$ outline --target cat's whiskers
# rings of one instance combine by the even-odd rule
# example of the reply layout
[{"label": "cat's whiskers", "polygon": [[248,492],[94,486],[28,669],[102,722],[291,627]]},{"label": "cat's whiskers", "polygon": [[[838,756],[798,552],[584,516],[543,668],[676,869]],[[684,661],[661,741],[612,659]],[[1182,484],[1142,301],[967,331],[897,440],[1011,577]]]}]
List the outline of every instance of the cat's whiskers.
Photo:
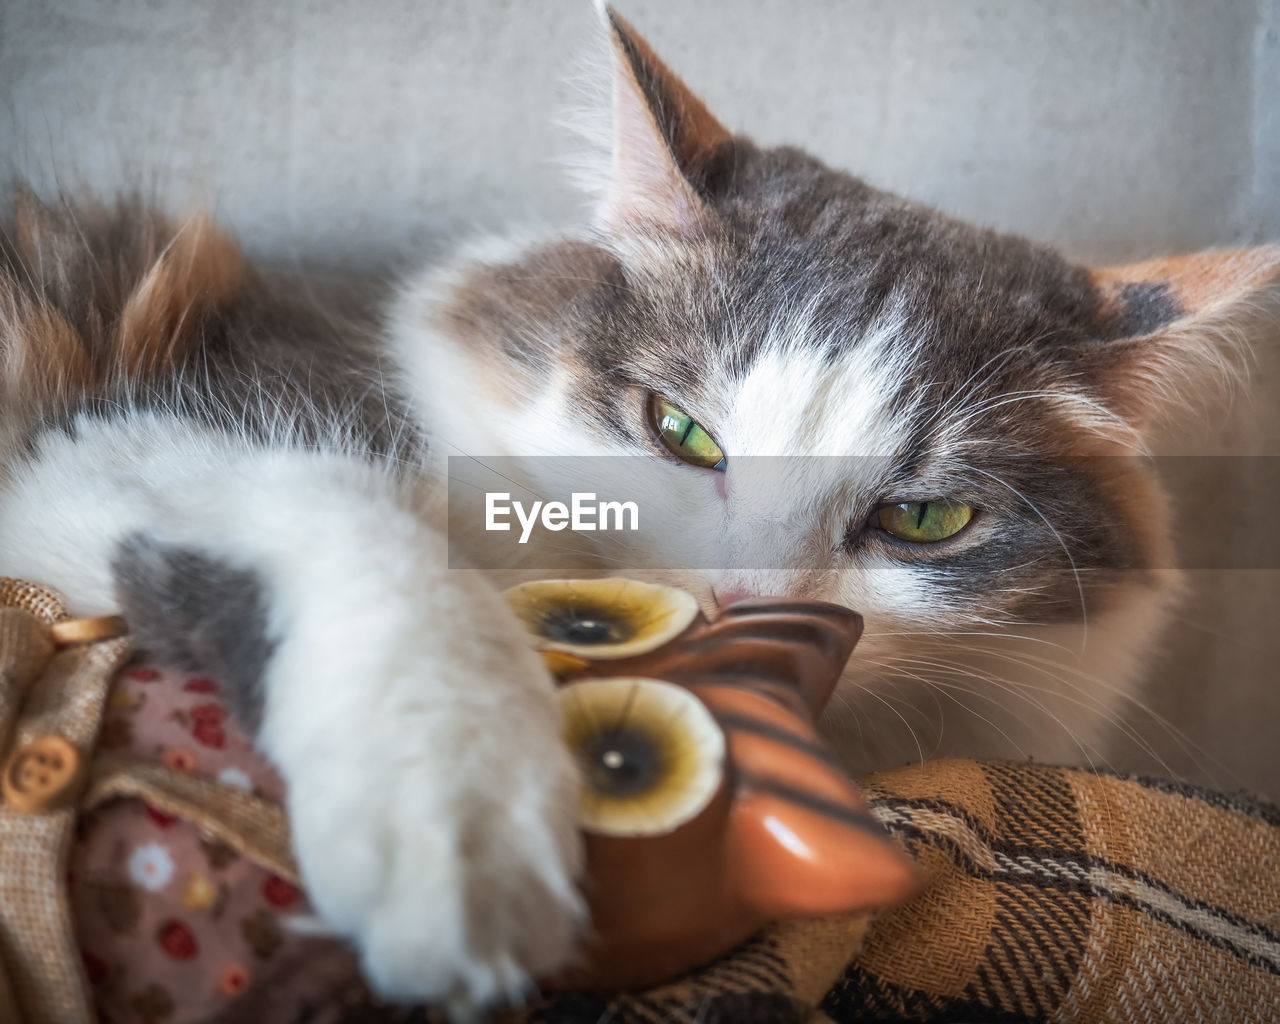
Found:
[{"label": "cat's whiskers", "polygon": [[1046,389],[1029,389],[1022,391],[1004,392],[990,397],[966,409],[960,418],[946,421],[940,428],[958,431],[963,429],[980,416],[1010,404],[1037,399],[1081,405],[1123,434],[1127,438],[1132,435],[1132,429],[1121,419],[1094,399],[1071,391]]},{"label": "cat's whiskers", "polygon": [[[1029,346],[1026,342],[1009,346],[995,353],[985,361],[963,382],[959,385],[953,394],[942,402],[929,418],[919,425],[922,431],[942,420],[959,403],[962,410],[969,397],[988,382],[1016,355],[1029,351]],[[992,367],[991,372],[979,382],[975,380],[987,367]],[[925,435],[926,440],[932,437],[936,431]]]},{"label": "cat's whiskers", "polygon": [[[1025,678],[1017,678],[993,675],[988,678],[994,683],[998,678],[1011,687],[1054,696],[1093,714],[1099,715],[1128,738],[1132,740],[1146,753],[1160,761],[1159,755],[1145,739],[1105,704],[1095,699],[1088,699],[1088,694],[1082,687],[1076,686],[1064,677],[1041,668],[1041,673],[1053,681],[1086,694],[1082,699],[1065,695],[1058,687],[1035,685]],[[1015,657],[984,649],[970,649],[987,657],[994,657],[1024,667],[1030,667]],[[947,663],[930,661],[935,668],[947,669]],[[925,659],[915,659],[914,663],[925,664]]]},{"label": "cat's whiskers", "polygon": [[[1049,671],[1039,663],[1049,664],[1054,668],[1074,674],[1080,682],[1073,683],[1064,676],[1054,676],[1064,685],[1073,687],[1086,694],[1094,689],[1101,689],[1121,700],[1162,728],[1183,753],[1191,757],[1197,770],[1211,777],[1216,777],[1199,758],[1206,758],[1233,780],[1236,776],[1227,765],[1175,726],[1138,695],[1096,673],[1085,671],[1076,666],[1055,661],[1025,652],[1019,655],[1004,655],[1009,659],[1031,670]],[[1132,730],[1131,737],[1140,743],[1145,751],[1158,761],[1165,771],[1173,774],[1172,769],[1149,741],[1138,730],[1137,724],[1124,719],[1125,730]]]},{"label": "cat's whiskers", "polygon": [[[1102,753],[1097,747],[1084,741],[1059,715],[1032,694],[1037,692],[1062,696],[1054,691],[1031,685],[1020,679],[1013,679],[991,672],[982,672],[955,664],[928,659],[904,657],[896,660],[897,666],[910,666],[942,674],[942,678],[931,676],[928,680],[930,685],[953,688],[991,702],[1007,713],[1015,713],[1013,708],[982,689],[993,688],[1020,701],[1039,715],[1051,720],[1060,734],[1069,740],[1085,759],[1091,769],[1097,768],[1094,758]],[[1029,753],[1020,742],[1013,745],[1026,757]],[[1019,724],[1026,726],[1030,724],[1025,718],[1018,716]],[[1086,705],[1091,712],[1099,709]],[[1008,739],[1004,730],[998,730]],[[962,683],[967,679],[971,684]],[[952,681],[943,681],[949,677]]]},{"label": "cat's whiskers", "polygon": [[904,694],[901,684],[904,680],[888,678],[879,681],[878,686],[888,686],[894,692],[890,694],[878,690],[879,695],[885,699],[894,701],[905,709],[906,713],[918,716],[935,731],[933,745],[924,760],[928,760],[937,756],[944,738],[946,719],[940,695],[944,695],[942,690],[926,686],[924,692],[936,712],[936,717],[930,715],[926,709],[910,697]]},{"label": "cat's whiskers", "polygon": [[[1136,723],[1096,697],[1100,690],[1152,720],[1192,760],[1197,770],[1212,778],[1219,776],[1205,762],[1205,758],[1229,777],[1234,778],[1234,773],[1220,760],[1191,739],[1138,695],[1102,675],[1061,659],[1024,650],[1015,653],[985,645],[951,643],[952,638],[971,636],[1066,649],[1042,637],[1016,633],[990,634],[933,630],[885,630],[866,634],[865,638],[923,638],[933,657],[925,659],[918,650],[911,655],[917,661],[929,661],[938,670],[951,671],[956,667],[950,662],[939,659],[975,654],[1001,660],[1047,678],[1079,694],[1080,698],[1064,698],[1103,717],[1119,732],[1160,765],[1163,771],[1173,774],[1172,768]],[[1005,678],[1008,685],[1028,687],[1033,686],[1023,678]],[[945,644],[946,650],[935,649]]]},{"label": "cat's whiskers", "polygon": [[[945,727],[945,717],[938,695],[944,696],[964,712],[980,720],[1026,756],[1020,744],[997,723],[961,701],[949,691],[955,689],[980,698],[999,707],[1002,711],[1017,714],[993,696],[975,688],[967,689],[957,685],[940,685],[933,677],[920,674],[907,667],[911,662],[895,658],[888,660],[869,658],[863,663],[886,672],[924,684],[927,692],[932,693],[939,711],[938,738],[934,747],[935,751],[940,747]],[[873,684],[860,686],[858,693],[875,694],[873,687],[881,684],[882,680],[877,679]]]},{"label": "cat's whiskers", "polygon": [[[926,688],[925,692],[931,701],[937,712],[938,736],[935,745],[935,751],[941,744],[945,727],[945,718],[943,708],[938,691],[932,688]],[[888,678],[883,680],[881,684],[891,686],[900,701],[919,712],[922,716],[925,714],[924,709],[915,704],[910,698],[904,695],[898,679]]]},{"label": "cat's whiskers", "polygon": [[955,637],[980,637],[1004,639],[1020,639],[1041,644],[1067,652],[1069,648],[1065,645],[1042,637],[1018,636],[1004,632],[975,630],[961,630],[938,627],[918,630],[894,630],[864,631],[862,638],[863,642],[876,638],[921,637],[946,640]]},{"label": "cat's whiskers", "polygon": [[1081,617],[1081,651],[1087,646],[1088,634],[1088,607],[1080,572],[1068,545],[1058,530],[1040,508],[1024,494],[997,474],[983,470],[969,464],[962,464],[963,469],[989,479],[1013,493],[1038,516],[1059,544],[1070,566],[1076,585],[1080,601]]},{"label": "cat's whiskers", "polygon": [[[922,764],[925,760],[924,747],[920,742],[914,728],[910,723],[883,695],[872,690],[863,690],[862,693],[876,700],[895,715],[906,728],[917,751]],[[841,693],[838,688],[836,692],[849,710],[856,713],[856,706],[849,695]]]}]

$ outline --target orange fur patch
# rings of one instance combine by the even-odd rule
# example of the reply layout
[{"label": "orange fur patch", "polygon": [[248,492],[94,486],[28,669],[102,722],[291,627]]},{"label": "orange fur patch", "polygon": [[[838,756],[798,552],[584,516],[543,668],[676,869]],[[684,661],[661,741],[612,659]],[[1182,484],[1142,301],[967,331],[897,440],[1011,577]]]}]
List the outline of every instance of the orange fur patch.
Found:
[{"label": "orange fur patch", "polygon": [[1170,418],[1192,404],[1209,410],[1244,376],[1255,331],[1273,331],[1275,302],[1280,299],[1280,246],[1211,251],[1092,271],[1092,277],[1110,308],[1103,314],[1124,318],[1131,288],[1149,286],[1166,292],[1165,316],[1146,324],[1139,320],[1132,332],[1107,343],[1102,386],[1108,404],[1144,434],[1158,421]]},{"label": "orange fur patch", "polygon": [[0,262],[0,389],[8,398],[10,408],[37,414],[116,386],[156,379],[177,370],[208,318],[234,301],[246,277],[239,248],[202,213],[180,225],[136,202],[122,201],[112,210],[94,203],[47,205],[19,189],[9,243]]},{"label": "orange fur patch", "polygon": [[1224,302],[1230,302],[1256,291],[1280,275],[1280,245],[1228,250],[1216,250],[1181,256],[1157,259],[1129,265],[1093,270],[1094,282],[1107,294],[1128,284],[1141,283],[1167,284],[1184,313],[1195,313]]},{"label": "orange fur patch", "polygon": [[199,214],[182,227],[133,291],[123,308],[116,333],[116,346],[122,368],[131,376],[145,376],[171,368],[181,360],[196,328],[203,318],[228,303],[236,295],[243,278],[243,264],[240,249],[215,227],[207,215]]},{"label": "orange fur patch", "polygon": [[51,398],[62,400],[83,389],[92,378],[92,363],[76,332],[56,310],[39,302],[11,293],[5,293],[0,299],[4,309],[0,316],[0,330],[7,336],[3,349],[3,379],[12,401],[22,405]]}]

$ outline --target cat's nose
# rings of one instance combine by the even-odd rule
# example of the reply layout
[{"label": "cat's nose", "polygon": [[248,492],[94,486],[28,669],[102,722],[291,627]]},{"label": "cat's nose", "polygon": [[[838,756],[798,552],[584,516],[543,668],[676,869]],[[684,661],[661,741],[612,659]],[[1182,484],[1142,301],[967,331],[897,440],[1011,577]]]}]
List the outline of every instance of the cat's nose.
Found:
[{"label": "cat's nose", "polygon": [[720,587],[712,586],[712,595],[718,610],[722,610],[739,601],[756,595],[743,587]]}]

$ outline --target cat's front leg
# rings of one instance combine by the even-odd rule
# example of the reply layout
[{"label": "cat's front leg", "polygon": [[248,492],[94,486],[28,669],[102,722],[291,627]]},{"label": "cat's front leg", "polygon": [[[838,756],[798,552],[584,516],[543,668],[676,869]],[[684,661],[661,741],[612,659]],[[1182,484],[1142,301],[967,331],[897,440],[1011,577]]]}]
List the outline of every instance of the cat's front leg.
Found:
[{"label": "cat's front leg", "polygon": [[[551,681],[498,593],[481,579],[449,571],[446,539],[421,521],[407,488],[379,467],[334,453],[209,450],[218,438],[193,437],[190,451],[169,425],[162,439],[137,436],[139,427],[85,425],[76,439],[49,439],[18,485],[0,496],[0,571],[28,575],[61,588],[87,610],[114,602],[99,590],[110,585],[144,648],[223,674],[288,783],[288,807],[303,878],[322,918],[357,945],[376,991],[392,999],[445,1000],[461,1010],[520,996],[531,979],[570,959],[584,911],[576,883],[581,851],[574,818],[577,778],[562,742]],[[81,482],[61,515],[56,480]],[[97,472],[76,474],[77,461]]]},{"label": "cat's front leg", "polygon": [[[521,997],[532,978],[561,966],[570,954],[582,914],[575,882],[579,849],[573,812],[577,782],[559,736],[558,720],[544,669],[496,592],[479,580],[464,580],[440,571],[445,555],[442,539],[410,521],[401,530],[385,520],[356,524],[351,562],[322,544],[300,546],[296,586],[280,587],[262,699],[260,741],[281,767],[289,783],[289,810],[299,863],[317,908],[328,924],[358,944],[367,976],[381,996],[445,1001],[460,1009]],[[174,641],[174,626],[198,634],[210,621],[174,621],[173,607],[216,608],[244,591],[238,587],[200,599],[205,580],[219,580],[187,551],[135,537],[124,543],[117,558],[121,578],[139,582],[123,591],[125,612],[147,633],[153,621]]]},{"label": "cat's front leg", "polygon": [[358,565],[308,567],[299,592],[306,595],[281,625],[263,708],[261,742],[284,768],[290,787],[289,808],[303,873],[327,922],[359,942],[367,975],[380,993],[388,997],[442,999],[465,1006],[518,997],[532,977],[559,967],[570,953],[581,913],[575,882],[579,852],[573,811],[577,780],[559,737],[558,720],[545,671],[496,593],[480,581],[445,577],[442,539],[408,522],[402,538],[361,545]]}]

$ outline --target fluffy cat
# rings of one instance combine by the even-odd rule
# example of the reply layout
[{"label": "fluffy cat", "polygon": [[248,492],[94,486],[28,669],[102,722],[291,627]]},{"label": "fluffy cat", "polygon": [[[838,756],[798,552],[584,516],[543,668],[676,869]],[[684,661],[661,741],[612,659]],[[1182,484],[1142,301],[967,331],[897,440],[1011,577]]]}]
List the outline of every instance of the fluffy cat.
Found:
[{"label": "fluffy cat", "polygon": [[[711,608],[750,593],[801,595],[848,604],[869,624],[829,724],[858,768],[943,752],[1087,761],[1127,695],[1176,591],[1165,497],[1143,454],[1153,425],[1232,367],[1235,348],[1280,274],[1280,248],[1217,252],[1101,271],[1080,267],[1029,241],[968,226],[873,188],[790,148],[764,149],[727,131],[621,18],[607,14],[615,64],[611,160],[590,225],[535,244],[491,243],[402,285],[381,315],[328,289],[317,295],[244,265],[233,244],[202,218],[177,225],[134,204],[51,206],[20,196],[0,279],[3,412],[0,431],[0,572],[57,586],[80,614],[125,610],[142,644],[163,659],[218,674],[287,780],[297,854],[316,907],[331,927],[358,945],[371,983],[388,998],[448,1000],[458,1008],[518,997],[531,978],[567,962],[582,923],[573,767],[559,741],[550,680],[497,595],[506,574],[459,571],[450,564],[491,564],[490,536],[445,515],[442,458],[452,453],[517,460],[531,486],[553,488],[544,454],[629,456],[670,517],[720,541],[713,569],[655,569],[664,559],[625,540],[597,551],[599,564],[679,582]],[[946,731],[923,752],[894,718],[894,703],[947,704]],[[746,476],[753,457],[787,457],[771,487],[752,487]]]}]

